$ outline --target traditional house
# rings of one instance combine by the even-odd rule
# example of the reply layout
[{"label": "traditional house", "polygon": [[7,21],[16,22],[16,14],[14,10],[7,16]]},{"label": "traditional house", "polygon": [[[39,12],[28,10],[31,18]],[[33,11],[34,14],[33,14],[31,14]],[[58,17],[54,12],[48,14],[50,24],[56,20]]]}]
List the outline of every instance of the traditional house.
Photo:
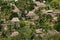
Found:
[{"label": "traditional house", "polygon": [[43,14],[47,14],[48,16],[48,14],[52,16],[53,18],[55,15],[53,12],[53,10],[43,10],[41,11]]},{"label": "traditional house", "polygon": [[19,14],[20,12],[20,11],[16,6],[15,4],[10,4],[15,8],[11,11],[14,13],[15,13]]},{"label": "traditional house", "polygon": [[58,17],[54,17],[53,20],[57,21]]},{"label": "traditional house", "polygon": [[34,31],[38,34],[41,34],[46,31],[44,30],[41,28],[42,29],[37,29]]},{"label": "traditional house", "polygon": [[11,21],[13,26],[15,29],[16,29],[20,27],[19,21],[20,21],[16,16],[14,19],[13,17]]},{"label": "traditional house", "polygon": [[53,14],[60,14],[60,11],[58,10],[53,10]]},{"label": "traditional house", "polygon": [[31,17],[36,15],[33,11],[29,11],[29,13],[25,16],[30,16]]},{"label": "traditional house", "polygon": [[53,12],[53,10],[42,10],[42,13],[47,14],[52,14]]},{"label": "traditional house", "polygon": [[32,18],[32,20],[38,20],[39,18],[40,17],[33,12],[34,11],[29,11],[29,13],[25,16]]},{"label": "traditional house", "polygon": [[29,25],[27,26],[32,25],[33,25],[34,27],[35,23],[31,21],[28,21],[26,25]]},{"label": "traditional house", "polygon": [[20,11],[16,8],[17,9],[12,10],[13,13],[15,13],[19,14]]},{"label": "traditional house", "polygon": [[44,14],[48,14],[52,16],[53,17],[55,17],[56,14],[60,14],[60,11],[58,10],[42,10],[41,12]]},{"label": "traditional house", "polygon": [[1,19],[0,19],[2,23],[5,22],[7,21],[5,20],[7,19],[3,18]]},{"label": "traditional house", "polygon": [[55,35],[55,34],[59,34],[59,32],[55,30],[48,30],[48,34]]},{"label": "traditional house", "polygon": [[20,20],[16,17],[14,18],[12,18],[11,22],[19,22]]},{"label": "traditional house", "polygon": [[36,29],[35,32],[36,34],[34,35],[39,36],[43,37],[45,34],[45,30],[42,31],[42,29]]},{"label": "traditional house", "polygon": [[2,23],[2,26],[3,30],[7,31],[8,29],[7,25],[4,21],[4,23]]},{"label": "traditional house", "polygon": [[42,33],[42,29],[37,29],[34,31],[38,34]]},{"label": "traditional house", "polygon": [[19,33],[18,31],[13,31],[15,32],[11,32],[13,33],[9,36],[14,37],[20,34]]},{"label": "traditional house", "polygon": [[60,11],[58,10],[42,10],[42,13],[54,14],[60,14]]},{"label": "traditional house", "polygon": [[37,0],[32,0],[34,2]]},{"label": "traditional house", "polygon": [[36,1],[35,4],[39,7],[46,7],[46,4],[42,3],[41,3],[38,1]]},{"label": "traditional house", "polygon": [[38,20],[39,18],[39,16],[37,15],[35,15],[32,20]]}]

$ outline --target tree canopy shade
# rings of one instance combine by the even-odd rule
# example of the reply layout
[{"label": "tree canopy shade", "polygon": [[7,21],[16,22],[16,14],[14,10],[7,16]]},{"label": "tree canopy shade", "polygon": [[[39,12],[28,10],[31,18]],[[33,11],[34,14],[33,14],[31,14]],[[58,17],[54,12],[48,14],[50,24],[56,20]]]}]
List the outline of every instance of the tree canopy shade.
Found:
[{"label": "tree canopy shade", "polygon": [[54,28],[58,31],[60,32],[60,22],[56,24],[55,24]]},{"label": "tree canopy shade", "polygon": [[59,3],[60,1],[58,0],[53,0],[50,2],[51,6],[52,7],[56,9],[60,9]]},{"label": "tree canopy shade", "polygon": [[[25,10],[32,10],[34,8],[34,4],[32,0],[21,0],[23,1],[19,0],[16,2],[17,7],[20,9]],[[17,5],[17,4],[18,4],[19,5]]]},{"label": "tree canopy shade", "polygon": [[18,14],[16,13],[12,13],[10,16],[10,20],[14,17],[18,17]]}]

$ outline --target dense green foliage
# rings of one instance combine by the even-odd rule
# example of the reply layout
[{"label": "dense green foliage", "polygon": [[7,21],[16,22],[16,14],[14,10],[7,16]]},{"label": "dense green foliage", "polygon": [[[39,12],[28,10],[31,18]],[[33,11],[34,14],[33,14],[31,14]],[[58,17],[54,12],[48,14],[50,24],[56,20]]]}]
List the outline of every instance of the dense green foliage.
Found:
[{"label": "dense green foliage", "polygon": [[[27,11],[27,14],[29,11],[32,11],[34,9],[34,6],[36,6],[36,4],[32,0],[18,0],[17,2],[14,2],[14,1],[7,1],[5,2],[3,0],[0,0],[1,14],[0,14],[0,40],[60,40],[60,14],[56,14],[55,17],[57,17],[57,21],[53,20],[53,17],[50,15],[49,14],[44,14],[41,12],[41,10],[46,9],[47,10],[48,9],[48,10],[51,9],[51,10],[56,10],[57,9],[57,10],[60,10],[60,5],[59,2],[60,2],[60,0],[45,0],[47,2],[45,3],[47,5],[47,7],[44,8],[39,8],[38,10],[34,12],[36,15],[39,16],[39,19],[38,20],[32,20],[34,18],[31,16],[30,18],[28,16],[26,17],[25,11]],[[20,11],[19,14],[15,13],[12,12],[12,10],[15,8],[13,6],[10,6],[10,3],[15,4]],[[19,32],[19,35],[13,37],[10,37],[11,33],[15,31],[18,31]],[[14,22],[11,22],[12,18],[16,17],[19,18],[19,22],[16,22],[14,23]],[[6,23],[7,24],[8,30],[6,31],[3,29],[4,27],[1,25]],[[42,31],[43,33],[41,33],[39,34],[39,33],[36,33],[36,29],[42,29]],[[49,29],[50,31],[56,30],[58,33],[55,34],[53,32],[51,34],[49,33]],[[43,2],[41,0],[36,0],[37,1]],[[48,3],[50,6],[48,6]],[[47,7],[49,7],[49,9]],[[53,13],[52,15],[54,15]],[[6,25],[4,25],[5,27]],[[52,27],[51,25],[53,25]],[[28,18],[27,18],[28,17]],[[53,20],[53,21],[52,20]],[[43,36],[44,35],[44,36]]]}]

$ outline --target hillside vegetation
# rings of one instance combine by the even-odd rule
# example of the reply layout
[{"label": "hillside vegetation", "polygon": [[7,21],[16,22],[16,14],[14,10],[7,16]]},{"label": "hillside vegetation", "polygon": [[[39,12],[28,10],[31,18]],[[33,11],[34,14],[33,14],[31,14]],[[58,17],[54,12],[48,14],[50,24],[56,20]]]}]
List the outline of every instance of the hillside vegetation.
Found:
[{"label": "hillside vegetation", "polygon": [[0,0],[0,40],[60,40],[60,0],[19,0],[13,1],[15,0],[11,1],[7,0],[3,1],[5,0]]}]

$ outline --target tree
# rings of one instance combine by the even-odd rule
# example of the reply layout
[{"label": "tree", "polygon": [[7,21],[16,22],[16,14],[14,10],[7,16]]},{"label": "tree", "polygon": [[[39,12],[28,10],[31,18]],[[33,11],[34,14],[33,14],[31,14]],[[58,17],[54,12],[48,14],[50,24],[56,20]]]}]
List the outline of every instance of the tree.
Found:
[{"label": "tree", "polygon": [[59,3],[60,1],[58,0],[52,0],[50,3],[50,6],[51,4],[52,8],[59,9],[60,8]]}]

